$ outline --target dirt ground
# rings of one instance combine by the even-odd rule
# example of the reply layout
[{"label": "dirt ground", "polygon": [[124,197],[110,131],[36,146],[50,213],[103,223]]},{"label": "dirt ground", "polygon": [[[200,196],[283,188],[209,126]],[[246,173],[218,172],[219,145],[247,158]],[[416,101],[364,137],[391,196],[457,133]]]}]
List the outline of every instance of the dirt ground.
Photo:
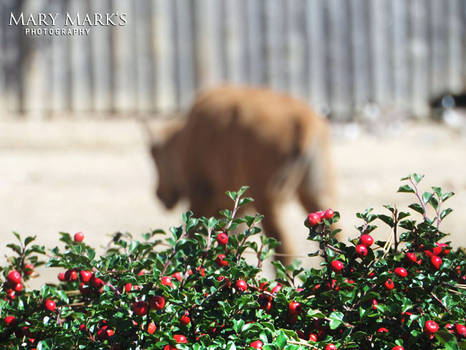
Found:
[{"label": "dirt ground", "polygon": [[[12,232],[37,235],[40,243],[52,247],[57,244],[58,232],[84,231],[88,244],[102,245],[108,242],[108,235],[120,230],[138,234],[154,228],[165,229],[180,222],[180,213],[187,208],[181,205],[168,213],[154,197],[155,169],[149,156],[144,133],[139,124],[132,120],[116,119],[95,121],[85,120],[61,121],[0,121],[0,263],[4,264],[5,245],[14,239]],[[456,194],[448,203],[455,210],[442,225],[444,230],[452,233],[451,239],[455,246],[466,246],[466,161],[466,137],[443,126],[431,124],[403,125],[400,134],[372,136],[364,132],[344,137],[337,129],[333,140],[333,155],[337,173],[338,199],[337,209],[342,213],[341,225],[346,235],[355,236],[354,226],[357,222],[354,213],[373,206],[378,213],[383,211],[382,204],[396,204],[401,209],[413,199],[409,195],[396,193],[401,177],[412,172],[426,174],[422,188],[437,185]],[[289,202],[281,215],[288,232],[294,235],[302,256],[313,250],[314,246],[304,243],[306,231],[302,224],[305,213],[294,200]],[[381,228],[373,234],[379,238],[386,238],[388,231],[381,223]]]}]

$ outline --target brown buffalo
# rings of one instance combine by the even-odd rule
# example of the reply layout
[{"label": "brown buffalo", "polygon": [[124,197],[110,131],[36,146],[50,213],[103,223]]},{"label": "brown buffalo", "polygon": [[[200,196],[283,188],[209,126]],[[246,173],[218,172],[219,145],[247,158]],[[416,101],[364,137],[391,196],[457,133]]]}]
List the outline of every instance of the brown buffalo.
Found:
[{"label": "brown buffalo", "polygon": [[169,210],[181,199],[187,199],[190,207],[197,216],[214,216],[219,210],[231,207],[231,201],[225,196],[225,191],[238,189],[243,185],[250,186],[248,194],[254,198],[255,210],[264,215],[263,226],[265,233],[281,242],[278,252],[293,255],[296,242],[281,230],[277,214],[281,204],[290,195],[297,194],[300,202],[307,212],[329,208],[333,205],[334,186],[330,159],[327,122],[308,107],[306,103],[292,97],[265,89],[246,87],[223,86],[203,93],[195,101],[184,123],[167,131],[163,142],[152,142],[151,153],[157,167],[159,176],[156,194]]}]

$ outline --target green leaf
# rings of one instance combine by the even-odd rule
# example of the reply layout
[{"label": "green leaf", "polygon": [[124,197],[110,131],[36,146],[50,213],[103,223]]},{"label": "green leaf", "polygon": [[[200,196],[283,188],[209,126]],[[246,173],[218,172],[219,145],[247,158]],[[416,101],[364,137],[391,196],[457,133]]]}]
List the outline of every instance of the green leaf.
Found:
[{"label": "green leaf", "polygon": [[433,196],[433,194],[428,192],[424,192],[422,196],[422,199],[424,203],[428,203]]},{"label": "green leaf", "polygon": [[394,225],[394,223],[393,218],[386,215],[380,214],[379,216],[378,214],[378,218],[391,227],[395,226]]},{"label": "green leaf", "polygon": [[443,348],[447,350],[458,350],[460,349],[456,340],[456,338],[454,335],[443,329],[438,331],[435,335],[438,341],[444,346]]},{"label": "green leaf", "polygon": [[442,211],[441,210],[440,217],[442,219],[448,215],[454,210],[450,208],[448,208],[446,209]]},{"label": "green leaf", "polygon": [[404,185],[399,187],[397,192],[408,193],[415,193],[415,191],[411,188],[412,187],[408,185]]},{"label": "green leaf", "polygon": [[329,316],[330,321],[329,324],[330,328],[333,330],[339,327],[343,322],[344,315],[343,313],[338,311],[333,311]]},{"label": "green leaf", "polygon": [[417,185],[424,177],[424,175],[414,173],[414,174],[411,175],[411,176]]},{"label": "green leaf", "polygon": [[30,243],[36,239],[36,236],[29,236],[25,238],[24,245],[26,246],[30,244]]},{"label": "green leaf", "polygon": [[421,205],[417,203],[412,203],[414,204],[410,204],[408,207],[423,215],[424,214],[424,210]]}]

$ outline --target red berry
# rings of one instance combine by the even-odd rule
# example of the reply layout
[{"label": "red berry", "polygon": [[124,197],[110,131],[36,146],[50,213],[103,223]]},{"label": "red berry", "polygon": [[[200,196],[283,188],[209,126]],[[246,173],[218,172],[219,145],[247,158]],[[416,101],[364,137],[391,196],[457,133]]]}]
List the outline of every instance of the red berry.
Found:
[{"label": "red berry", "polygon": [[67,270],[65,273],[65,279],[68,281],[77,281],[78,279],[78,272],[75,270]]},{"label": "red berry", "polygon": [[58,277],[59,280],[63,282],[64,281],[66,281],[65,272],[60,272],[57,277]]},{"label": "red berry", "polygon": [[176,342],[179,343],[188,343],[187,338],[183,335],[179,334],[175,334],[173,337]]},{"label": "red berry", "polygon": [[342,271],[344,269],[344,265],[341,261],[337,260],[335,260],[331,262],[331,266],[332,270],[338,273]]},{"label": "red berry", "polygon": [[228,261],[224,260],[227,257],[223,254],[219,254],[216,259],[216,264],[220,267],[225,267],[229,265]]},{"label": "red berry", "polygon": [[180,282],[182,281],[183,277],[181,272],[176,272],[172,274],[172,277],[176,279]]},{"label": "red berry", "polygon": [[316,213],[310,213],[308,216],[308,222],[310,226],[314,226],[320,223],[321,219],[320,215]]},{"label": "red berry", "polygon": [[417,261],[417,257],[415,253],[411,252],[407,252],[405,256],[406,256],[406,260],[411,263],[416,263]]},{"label": "red berry", "polygon": [[380,327],[377,331],[377,333],[388,333],[389,331],[388,329],[384,327]]},{"label": "red berry", "polygon": [[275,285],[273,289],[272,287],[271,293],[274,294],[278,293],[281,290],[282,286],[281,284],[277,284],[276,287]]},{"label": "red berry", "polygon": [[155,332],[157,328],[154,322],[150,322],[147,328],[147,332],[152,335]]},{"label": "red berry", "polygon": [[272,305],[271,301],[272,301],[272,295],[262,294],[258,297],[258,302],[260,306],[260,308],[268,311],[270,310]]},{"label": "red berry", "polygon": [[385,288],[389,290],[393,290],[395,287],[395,286],[394,282],[390,279],[388,279],[384,284]]},{"label": "red berry", "polygon": [[124,287],[125,292],[128,293],[132,290],[132,284],[130,283],[126,283]]},{"label": "red berry", "polygon": [[236,281],[236,287],[238,290],[243,292],[247,290],[248,289],[248,285],[247,282],[241,279],[240,279]]},{"label": "red berry", "polygon": [[45,308],[49,311],[54,312],[56,308],[56,304],[53,300],[47,299],[44,304]]},{"label": "red berry", "polygon": [[4,322],[7,327],[12,327],[16,325],[16,318],[13,316],[7,316],[4,318]]},{"label": "red berry", "polygon": [[455,324],[455,331],[457,335],[464,338],[465,336],[466,338],[466,326],[465,326],[462,324]]},{"label": "red berry", "polygon": [[406,269],[402,267],[398,267],[394,269],[395,274],[400,277],[405,278],[403,277],[407,277],[408,273]]},{"label": "red berry", "polygon": [[435,269],[439,270],[442,264],[442,259],[439,257],[434,255],[434,256],[430,257],[432,258],[430,259],[432,264],[435,268]]},{"label": "red berry", "polygon": [[25,264],[24,266],[24,270],[23,270],[25,274],[25,275],[29,276],[32,275],[34,267],[34,265],[30,264]]},{"label": "red berry", "polygon": [[365,257],[368,253],[368,250],[366,246],[361,244],[360,244],[356,246],[356,251],[357,255],[361,257]]},{"label": "red berry", "polygon": [[392,350],[404,350],[404,347],[402,346],[398,346],[400,345],[393,347]]},{"label": "red berry", "polygon": [[163,349],[164,350],[176,350],[178,349],[174,346],[167,344],[169,345],[165,345]]},{"label": "red berry", "polygon": [[325,350],[336,350],[337,348],[334,344],[330,343],[332,344],[328,344],[325,348]]},{"label": "red berry", "polygon": [[14,270],[13,270],[9,272],[7,276],[7,280],[10,285],[14,286],[19,283],[21,282],[21,275],[18,271]]},{"label": "red berry", "polygon": [[80,271],[79,275],[82,282],[88,284],[92,277],[92,273],[89,271],[88,271],[82,270],[84,271]]},{"label": "red berry", "polygon": [[186,325],[188,325],[191,321],[188,315],[188,312],[185,313],[185,314],[181,316],[180,320],[181,324]]},{"label": "red berry", "polygon": [[152,309],[159,310],[163,309],[165,305],[165,299],[163,296],[159,296],[157,295],[150,298],[150,306]]},{"label": "red berry", "polygon": [[317,342],[318,338],[316,334],[311,333],[308,338],[308,340],[313,342]]},{"label": "red berry", "polygon": [[437,246],[432,249],[433,256],[434,255],[440,255],[442,252],[442,246],[439,246],[437,242]]},{"label": "red berry", "polygon": [[374,241],[373,237],[367,234],[363,234],[360,238],[360,242],[361,244],[367,246],[365,247],[370,247],[374,242]]},{"label": "red berry", "polygon": [[23,290],[23,285],[21,283],[17,283],[14,287],[14,290],[19,293],[20,292]]},{"label": "red berry", "polygon": [[138,301],[134,303],[133,303],[132,307],[135,314],[141,316],[147,314],[149,308],[147,303],[144,301]]},{"label": "red berry", "polygon": [[95,275],[93,275],[91,281],[92,286],[97,289],[99,289],[104,286],[105,282],[100,278],[96,278]]},{"label": "red berry", "polygon": [[79,288],[80,291],[82,295],[88,295],[90,291],[89,287],[88,287],[82,282],[81,281]]},{"label": "red berry", "polygon": [[261,340],[257,340],[255,341],[254,341],[250,343],[250,347],[257,349],[262,349],[263,345],[263,342]]},{"label": "red berry", "polygon": [[301,313],[302,309],[302,307],[300,303],[295,301],[291,301],[289,304],[288,309],[288,314],[291,315],[298,315]]},{"label": "red berry", "polygon": [[83,332],[87,331],[86,325],[85,324],[81,324],[79,327],[79,330]]},{"label": "red berry", "polygon": [[103,325],[97,332],[97,337],[102,340],[103,340],[107,339],[113,336],[115,332],[106,325]]},{"label": "red berry", "polygon": [[228,241],[228,235],[226,233],[222,232],[217,235],[217,240],[218,244],[223,245],[227,245]]},{"label": "red berry", "polygon": [[375,307],[379,304],[378,303],[376,299],[374,299],[370,302],[372,302],[372,308],[375,310],[377,310],[377,307]]},{"label": "red berry", "polygon": [[325,211],[324,218],[328,220],[332,219],[334,215],[334,211],[332,209],[328,209]]},{"label": "red berry", "polygon": [[435,321],[429,320],[425,322],[424,329],[425,333],[429,334],[433,334],[437,332],[439,328],[438,324]]},{"label": "red berry", "polygon": [[74,234],[74,242],[79,243],[83,241],[84,239],[84,234],[82,232],[78,232]]},{"label": "red berry", "polygon": [[171,277],[167,276],[163,276],[161,279],[161,281],[162,285],[167,286],[173,287],[174,286],[172,281]]}]

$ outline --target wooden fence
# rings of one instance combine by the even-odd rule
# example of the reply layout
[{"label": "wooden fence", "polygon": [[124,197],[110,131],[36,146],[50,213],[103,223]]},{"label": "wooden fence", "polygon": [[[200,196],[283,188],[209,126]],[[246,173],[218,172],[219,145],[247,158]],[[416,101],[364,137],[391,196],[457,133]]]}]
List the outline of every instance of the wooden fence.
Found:
[{"label": "wooden fence", "polygon": [[[367,103],[376,103],[382,108],[393,108],[420,116],[426,115],[428,98],[442,91],[460,91],[466,86],[466,0],[136,0],[2,0],[0,7],[0,114],[61,116],[85,113],[97,114],[171,112],[188,106],[197,90],[224,82],[264,85],[302,97],[321,110],[331,111],[336,118],[349,119]],[[41,28],[32,26],[10,25],[11,12],[17,19],[21,12],[26,16],[41,13],[59,13],[55,28],[63,28],[65,14],[125,13],[126,25],[106,26],[83,26],[90,29],[89,35],[25,35],[26,28]]]}]

